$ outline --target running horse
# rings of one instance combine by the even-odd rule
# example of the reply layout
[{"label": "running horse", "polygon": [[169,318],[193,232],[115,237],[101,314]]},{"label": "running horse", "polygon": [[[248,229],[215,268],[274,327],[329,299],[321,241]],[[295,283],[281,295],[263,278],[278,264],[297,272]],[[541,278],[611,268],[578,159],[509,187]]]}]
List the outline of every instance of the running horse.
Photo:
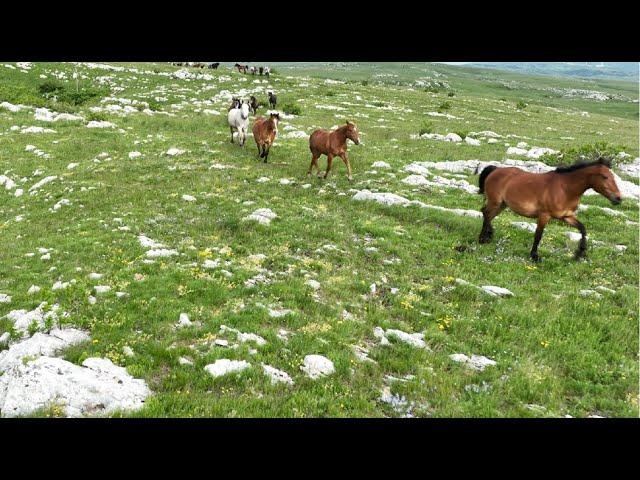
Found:
[{"label": "running horse", "polygon": [[546,173],[530,173],[514,167],[502,168],[487,166],[482,170],[479,180],[479,193],[485,195],[486,202],[482,210],[484,221],[479,238],[479,243],[490,243],[493,234],[492,221],[506,206],[519,215],[531,218],[537,218],[537,225],[530,257],[535,262],[539,261],[538,248],[544,230],[550,219],[560,220],[578,229],[582,235],[575,257],[576,261],[586,256],[586,228],[576,217],[576,211],[582,195],[587,189],[592,189],[607,198],[615,205],[621,204],[621,195],[610,167],[610,160],[600,157],[595,161],[577,163],[571,166],[561,167]]},{"label": "running horse", "polygon": [[264,159],[264,163],[267,163],[267,160],[271,146],[274,142],[278,132],[277,128],[280,118],[278,113],[271,113],[268,119],[261,117],[255,119],[252,131],[258,149],[259,157]]},{"label": "running horse", "polygon": [[348,121],[346,123],[332,132],[325,130],[319,129],[313,132],[309,139],[309,145],[312,155],[311,161],[307,175],[311,176],[314,165],[317,170],[318,176],[320,176],[320,169],[318,165],[318,159],[323,154],[327,156],[327,167],[324,178],[330,173],[334,156],[338,156],[342,159],[346,166],[348,171],[348,180],[353,181],[351,168],[347,153],[347,139],[351,140],[357,145],[360,143],[358,130],[355,123]]}]

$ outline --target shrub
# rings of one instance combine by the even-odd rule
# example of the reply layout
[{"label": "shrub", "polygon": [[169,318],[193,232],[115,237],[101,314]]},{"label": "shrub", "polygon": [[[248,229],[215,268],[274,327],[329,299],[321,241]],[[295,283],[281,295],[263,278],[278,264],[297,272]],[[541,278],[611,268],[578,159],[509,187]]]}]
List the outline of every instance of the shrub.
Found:
[{"label": "shrub", "polygon": [[[149,106],[147,107],[151,110],[154,111],[158,111],[162,109],[162,107],[160,103],[154,100],[148,100],[147,102]],[[144,106],[143,109],[144,111]]]},{"label": "shrub", "polygon": [[376,102],[372,102],[372,105],[379,107],[384,107],[387,105],[383,102],[379,101],[374,101]]},{"label": "shrub", "polygon": [[76,90],[76,86],[71,86],[58,81],[49,79],[38,85],[38,92],[46,99],[73,106],[77,106],[82,105],[89,101],[106,93],[106,90],[87,86]]},{"label": "shrub", "polygon": [[440,113],[444,112],[442,111],[450,110],[452,106],[451,102],[445,101],[438,107],[437,111]]},{"label": "shrub", "polygon": [[447,95],[449,97],[453,97],[455,96],[455,92],[448,92]]},{"label": "shrub", "polygon": [[38,86],[38,92],[46,98],[57,94],[65,89],[64,85],[60,82],[55,80],[46,80]]},{"label": "shrub", "polygon": [[432,86],[428,86],[430,87],[427,87],[423,90],[427,93],[433,93],[438,94],[440,90],[439,89],[439,88]]},{"label": "shrub", "polygon": [[67,89],[60,93],[58,97],[58,102],[65,103],[77,106],[82,105],[94,98],[100,96],[100,92],[92,88],[83,88],[78,91]]},{"label": "shrub", "polygon": [[467,137],[469,132],[466,130],[454,130],[454,134],[455,133],[460,136],[463,140]]},{"label": "shrub", "polygon": [[601,142],[596,142],[593,144],[586,144],[578,147],[562,150],[560,156],[563,164],[572,164],[578,161],[594,161],[600,157],[613,158],[617,156],[620,152],[625,150],[626,146],[615,146],[603,141]]},{"label": "shrub", "polygon": [[87,120],[92,121],[106,121],[107,119],[107,115],[101,112],[92,112],[90,111],[87,115]]},{"label": "shrub", "polygon": [[368,86],[369,82],[368,80],[362,80],[361,83],[362,86]]},{"label": "shrub", "polygon": [[422,124],[419,130],[419,134],[420,136],[427,133],[433,133],[433,124],[430,122],[426,122]]},{"label": "shrub", "polygon": [[516,105],[516,108],[520,110],[526,109],[527,105],[523,100],[519,100]]},{"label": "shrub", "polygon": [[282,106],[282,111],[287,114],[296,115],[301,115],[302,110],[300,106],[294,103],[287,103]]}]

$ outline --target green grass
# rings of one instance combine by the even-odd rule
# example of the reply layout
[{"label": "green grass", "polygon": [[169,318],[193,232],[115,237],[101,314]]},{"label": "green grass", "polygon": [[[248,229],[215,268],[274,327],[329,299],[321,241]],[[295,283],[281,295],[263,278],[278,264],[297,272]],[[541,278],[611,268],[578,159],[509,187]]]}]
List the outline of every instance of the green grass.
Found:
[{"label": "green grass", "polygon": [[[638,103],[546,97],[540,87],[587,88],[578,80],[527,77],[496,71],[413,64],[325,66],[279,64],[258,98],[266,104],[266,89],[274,89],[281,105],[295,105],[301,110],[294,119],[283,119],[267,165],[261,162],[251,136],[245,149],[229,143],[225,100],[205,104],[221,90],[252,89],[254,79],[228,70],[206,71],[214,80],[181,80],[152,73],[178,70],[166,64],[116,64],[139,72],[112,72],[78,66],[86,89],[106,89],[105,96],[144,101],[176,116],[136,114],[121,117],[109,112],[91,113],[99,98],[69,108],[88,119],[109,120],[124,130],[89,129],[79,122],[36,123],[30,110],[15,113],[0,109],[0,172],[16,180],[26,193],[20,198],[0,188],[0,291],[13,297],[10,305],[0,304],[0,315],[17,308],[34,309],[41,301],[56,302],[71,315],[62,321],[89,330],[92,342],[65,351],[65,358],[78,364],[90,356],[106,357],[148,383],[155,395],[133,416],[376,417],[399,415],[379,399],[385,376],[415,375],[410,381],[392,383],[392,391],[415,403],[414,415],[435,417],[638,416],[638,228],[595,208],[578,213],[591,238],[587,262],[572,261],[574,247],[563,234],[570,228],[552,222],[540,245],[541,264],[533,265],[527,260],[533,235],[509,225],[523,219],[507,211],[496,219],[494,243],[478,245],[479,220],[415,207],[389,207],[351,200],[353,189],[379,190],[450,208],[480,209],[483,198],[454,189],[418,188],[402,184],[404,166],[414,161],[505,160],[505,142],[515,145],[520,139],[511,138],[475,146],[409,138],[426,129],[441,134],[489,130],[526,137],[528,144],[572,152],[586,151],[598,142],[638,157]],[[355,181],[349,184],[343,163],[338,161],[327,181],[305,177],[310,158],[307,139],[285,138],[287,124],[306,132],[343,123],[347,119],[357,121],[363,145],[348,145]],[[39,95],[40,76],[64,71],[71,78],[74,64],[35,64],[27,74],[0,66],[0,101],[60,109]],[[424,333],[429,352],[398,343],[382,348],[372,333],[375,326]],[[235,350],[212,346],[213,339],[235,337],[218,333],[221,324],[263,336],[268,343],[261,347],[245,343]],[[322,354],[333,360],[337,372],[322,380],[309,380],[299,368],[307,354]],[[202,368],[219,358],[245,359],[254,367],[239,374],[214,379]],[[145,265],[140,233],[179,251],[180,255]],[[498,364],[476,373],[448,359],[454,353],[486,355]],[[454,279],[509,288],[515,297],[495,299],[469,287],[455,286]],[[267,255],[261,266],[274,274],[271,283],[247,289],[243,284],[261,268],[247,257],[260,253]],[[293,386],[271,385],[259,363],[286,370],[296,382]],[[412,83],[435,73],[455,91],[426,92]],[[257,208],[271,208],[278,216],[268,227],[241,220]],[[596,80],[588,87],[638,98],[626,83]],[[60,177],[32,197],[26,190],[41,177],[31,177],[35,169]],[[227,260],[232,277],[201,268],[204,258]],[[57,130],[55,134],[20,134],[9,127],[36,124]],[[603,285],[618,292],[598,299],[580,296],[577,291]],[[113,291],[91,306],[87,300],[95,284],[110,285]],[[272,319],[260,304],[292,309],[295,315]],[[637,222],[638,202],[628,200],[615,209]],[[359,363],[350,345],[367,346],[375,363]],[[174,330],[181,311],[201,325]],[[52,260],[24,256],[40,247],[52,248]],[[453,119],[427,116],[447,102]],[[583,204],[611,207],[603,197],[584,197]],[[47,160],[24,150],[29,143],[52,155]],[[50,290],[58,279],[78,281],[66,290]],[[393,169],[369,173],[375,161],[387,161]],[[119,90],[109,92],[97,79],[106,75]],[[53,213],[49,209],[63,197],[73,203]],[[305,282],[309,277],[321,282],[318,297]],[[475,393],[464,386],[489,384],[487,392]],[[163,153],[173,146],[187,151],[173,158]],[[292,332],[287,343],[276,336],[280,328]],[[195,366],[179,365],[181,355],[191,357]],[[40,294],[26,295],[32,283],[42,287]],[[105,274],[98,282],[86,278],[91,271]],[[376,283],[381,293],[369,298],[370,284]],[[101,152],[108,152],[110,161],[93,162]],[[206,107],[223,112],[219,117],[202,113]],[[622,255],[611,247],[617,243],[629,247]],[[215,163],[236,167],[227,170],[209,169]],[[193,204],[180,199],[184,193],[198,198]],[[124,345],[135,350],[132,358],[121,353]],[[336,105],[344,110],[318,109],[316,105]],[[129,298],[116,299],[114,291],[127,291]],[[12,326],[0,319],[0,334]],[[144,156],[130,160],[130,151],[140,151]],[[526,408],[530,403],[544,407],[543,412]],[[516,109],[518,99],[528,103],[525,110]],[[339,250],[317,251],[329,243]],[[326,77],[346,82],[326,85]],[[516,82],[509,91],[499,82]],[[36,415],[57,415],[55,408]],[[280,186],[283,177],[296,182]],[[477,175],[465,178],[476,185]]]}]

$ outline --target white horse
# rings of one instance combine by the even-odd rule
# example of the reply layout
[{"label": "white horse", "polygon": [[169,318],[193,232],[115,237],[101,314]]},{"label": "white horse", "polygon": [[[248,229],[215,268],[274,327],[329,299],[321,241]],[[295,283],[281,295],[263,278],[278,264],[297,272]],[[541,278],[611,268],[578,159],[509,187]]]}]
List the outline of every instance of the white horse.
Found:
[{"label": "white horse", "polygon": [[249,104],[243,100],[240,106],[229,110],[228,115],[228,122],[230,127],[231,137],[231,143],[233,143],[233,136],[234,130],[238,132],[239,145],[243,147],[246,141],[249,122]]},{"label": "white horse", "polygon": [[269,76],[271,71],[270,67],[269,66],[265,66],[264,69],[264,75]]}]

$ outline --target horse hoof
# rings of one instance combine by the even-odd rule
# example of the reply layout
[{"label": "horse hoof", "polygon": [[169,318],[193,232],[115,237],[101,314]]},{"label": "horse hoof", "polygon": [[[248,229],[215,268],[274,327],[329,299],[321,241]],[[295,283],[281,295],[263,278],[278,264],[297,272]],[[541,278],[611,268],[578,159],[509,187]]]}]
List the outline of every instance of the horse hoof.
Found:
[{"label": "horse hoof", "polygon": [[349,176],[348,179],[349,182],[353,182],[353,177]]},{"label": "horse hoof", "polygon": [[482,236],[478,240],[480,244],[485,244],[490,243],[491,239],[490,237]]},{"label": "horse hoof", "polygon": [[535,254],[531,254],[531,260],[535,263],[539,263],[541,260],[538,254],[537,253]]}]

